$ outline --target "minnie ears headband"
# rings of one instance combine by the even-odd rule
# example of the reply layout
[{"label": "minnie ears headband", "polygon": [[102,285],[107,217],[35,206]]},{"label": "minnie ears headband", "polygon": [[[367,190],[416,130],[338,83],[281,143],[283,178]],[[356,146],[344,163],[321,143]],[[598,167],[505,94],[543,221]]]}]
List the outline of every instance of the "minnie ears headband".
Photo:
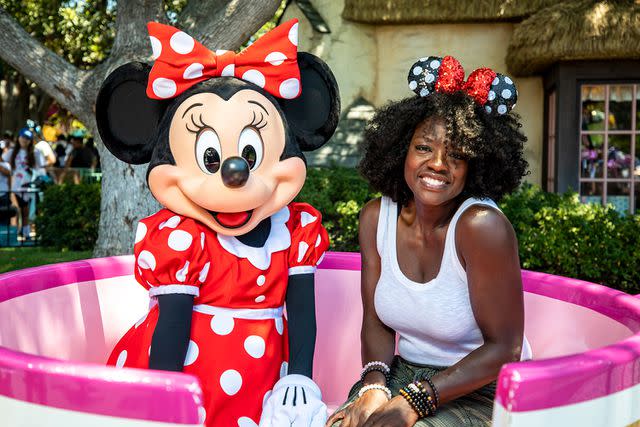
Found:
[{"label": "minnie ears headband", "polygon": [[211,51],[185,33],[172,26],[151,22],[147,26],[155,62],[150,72],[146,93],[150,99],[165,99],[172,98],[182,93],[197,83],[219,76],[232,76],[255,84],[276,97],[290,99],[298,97],[301,92],[300,73],[297,61],[298,21],[293,19],[277,27],[264,35],[247,48],[238,54],[224,50]]},{"label": "minnie ears headband", "polygon": [[459,61],[450,56],[440,57],[431,56],[420,59],[414,63],[409,72],[408,79],[409,88],[421,97],[427,96],[435,91],[443,93],[452,93],[456,91],[464,91],[480,105],[484,106],[486,113],[505,114],[515,107],[518,93],[514,83],[509,77],[495,72],[488,68],[481,68],[474,70],[464,82],[464,70]]}]

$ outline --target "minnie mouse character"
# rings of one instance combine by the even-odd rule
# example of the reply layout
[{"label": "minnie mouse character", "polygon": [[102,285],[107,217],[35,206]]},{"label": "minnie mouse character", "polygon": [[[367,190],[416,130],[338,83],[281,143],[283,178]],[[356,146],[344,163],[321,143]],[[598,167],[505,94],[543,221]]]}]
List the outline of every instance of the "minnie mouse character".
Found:
[{"label": "minnie mouse character", "polygon": [[[314,273],[330,243],[319,212],[308,204],[291,202],[305,184],[306,164],[302,152],[317,149],[326,143],[336,128],[340,108],[337,84],[327,65],[311,54],[297,52],[297,20],[292,20],[269,32],[240,54],[219,50],[211,52],[188,35],[170,26],[154,23],[148,25],[155,62],[153,66],[137,62],[121,66],[106,79],[98,95],[96,110],[99,131],[106,147],[121,160],[132,165],[149,162],[147,180],[152,194],[165,208],[138,223],[134,246],[136,279],[158,303],[126,333],[114,349],[107,363],[117,366],[171,370],[197,375],[204,390],[202,418],[207,426],[291,426],[322,426],[327,416],[318,386],[311,380],[316,331],[314,301]],[[288,325],[282,314],[286,302]]]}]

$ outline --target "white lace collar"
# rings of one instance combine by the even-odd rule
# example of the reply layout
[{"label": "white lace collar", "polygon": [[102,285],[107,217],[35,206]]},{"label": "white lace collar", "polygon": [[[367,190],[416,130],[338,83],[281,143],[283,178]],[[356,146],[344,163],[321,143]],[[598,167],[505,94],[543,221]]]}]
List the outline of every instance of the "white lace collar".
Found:
[{"label": "white lace collar", "polygon": [[289,208],[286,206],[270,217],[271,221],[271,226],[269,235],[265,243],[262,247],[253,247],[246,245],[233,236],[222,235],[217,232],[217,237],[219,242],[224,249],[239,258],[246,258],[252,265],[261,270],[267,270],[271,262],[271,255],[276,252],[290,248],[291,242],[291,236],[286,224],[290,216]]}]

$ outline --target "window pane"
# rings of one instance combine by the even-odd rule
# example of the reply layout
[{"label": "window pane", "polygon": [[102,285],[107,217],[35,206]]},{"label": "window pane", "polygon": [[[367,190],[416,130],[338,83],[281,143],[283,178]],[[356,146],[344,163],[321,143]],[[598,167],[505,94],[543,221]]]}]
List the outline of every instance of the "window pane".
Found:
[{"label": "window pane", "polygon": [[631,137],[628,135],[609,135],[609,140],[607,158],[607,171],[609,178],[631,178],[631,158],[630,154],[631,146]]},{"label": "window pane", "polygon": [[581,129],[584,130],[604,130],[605,106],[605,85],[583,85],[581,89],[582,114]]},{"label": "window pane", "polygon": [[607,185],[607,203],[613,205],[618,212],[625,213],[629,211],[630,191],[630,183],[610,182]]},{"label": "window pane", "polygon": [[632,115],[633,86],[625,86],[611,85],[609,91],[609,125],[610,123],[609,129],[616,130],[631,130]]},{"label": "window pane", "polygon": [[603,178],[603,158],[604,138],[604,134],[581,134],[581,141],[582,146],[581,153],[581,178]]},{"label": "window pane", "polygon": [[602,204],[602,194],[603,184],[594,182],[581,182],[580,198],[582,203],[591,203]]}]

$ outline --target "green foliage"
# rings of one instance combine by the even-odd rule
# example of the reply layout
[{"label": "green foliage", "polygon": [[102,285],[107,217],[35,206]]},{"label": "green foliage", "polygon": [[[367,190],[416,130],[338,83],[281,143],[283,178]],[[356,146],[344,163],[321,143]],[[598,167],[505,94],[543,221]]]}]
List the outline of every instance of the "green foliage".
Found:
[{"label": "green foliage", "polygon": [[44,199],[40,202],[36,225],[43,246],[48,246],[66,250],[92,250],[98,235],[98,228],[100,212],[100,184],[86,184],[72,185],[63,184],[48,187],[44,192]]},{"label": "green foliage", "polygon": [[504,199],[501,207],[512,222],[518,236],[521,262],[523,268],[577,278],[602,284],[634,294],[640,292],[640,216],[620,215],[611,205],[606,207],[596,204],[581,204],[578,195],[571,192],[561,195],[546,193],[536,187],[525,185],[520,191]]},{"label": "green foliage", "polygon": [[311,204],[323,214],[323,222],[329,233],[331,241],[331,249],[335,251],[358,251],[358,216],[361,209],[367,201],[380,195],[371,192],[367,184],[357,173],[353,168],[334,167],[325,169],[309,168],[305,185],[296,200]]}]

